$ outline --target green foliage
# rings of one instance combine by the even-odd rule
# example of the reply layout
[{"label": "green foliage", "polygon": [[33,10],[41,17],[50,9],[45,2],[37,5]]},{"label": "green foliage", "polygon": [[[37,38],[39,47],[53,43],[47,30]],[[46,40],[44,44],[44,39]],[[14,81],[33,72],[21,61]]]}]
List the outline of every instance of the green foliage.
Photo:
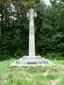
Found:
[{"label": "green foliage", "polygon": [[[28,40],[29,28],[28,30],[29,26],[29,22],[27,18],[27,14],[26,16],[28,10],[32,7],[36,10],[38,14],[37,18],[35,18],[35,24],[36,30],[35,28],[36,34],[36,54],[38,53],[42,55],[43,53],[50,52],[64,52],[64,6],[63,1],[62,1],[58,3],[55,1],[57,0],[51,1],[51,6],[47,6],[43,3],[39,3],[39,0],[22,0],[24,1],[18,0],[3,0],[5,1],[0,0],[0,15],[1,13],[0,20],[1,18],[0,23],[0,58],[3,58],[4,54],[5,55],[4,59],[5,58],[8,56],[17,56],[22,55],[22,56],[26,54],[24,53],[28,54]],[[12,4],[12,8],[11,6]]]},{"label": "green foliage", "polygon": [[39,21],[37,21],[39,26],[38,26],[36,34],[36,50],[40,53],[44,52],[42,53],[49,52],[64,52],[64,32],[63,34],[64,30],[64,25],[63,27],[64,23],[63,25],[64,21],[64,18],[60,18],[63,17],[64,10],[63,12],[64,8],[64,5],[59,3],[55,3],[54,5],[53,2],[51,7],[46,7],[45,5],[41,6],[40,7],[38,10],[38,15],[39,13],[38,18]]}]

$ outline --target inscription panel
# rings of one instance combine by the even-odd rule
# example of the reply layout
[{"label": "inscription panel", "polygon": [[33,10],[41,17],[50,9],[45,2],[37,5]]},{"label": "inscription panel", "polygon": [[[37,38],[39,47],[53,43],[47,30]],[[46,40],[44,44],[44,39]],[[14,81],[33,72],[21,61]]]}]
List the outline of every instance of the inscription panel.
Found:
[{"label": "inscription panel", "polygon": [[27,64],[37,64],[37,62],[27,62]]}]

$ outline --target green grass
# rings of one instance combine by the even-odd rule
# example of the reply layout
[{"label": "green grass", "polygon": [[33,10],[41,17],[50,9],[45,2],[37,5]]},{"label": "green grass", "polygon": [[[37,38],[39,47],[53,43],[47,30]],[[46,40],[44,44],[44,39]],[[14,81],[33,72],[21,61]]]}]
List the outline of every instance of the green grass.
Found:
[{"label": "green grass", "polygon": [[[0,85],[64,85],[64,60],[50,59],[50,61],[51,61],[56,64],[57,64],[56,66],[55,66],[49,67],[51,66],[47,67],[41,67],[43,66],[36,67],[38,66],[34,67],[10,67],[10,64],[14,61],[16,60],[14,59],[10,59],[8,60],[0,61]],[[57,65],[59,64],[61,65]]]}]

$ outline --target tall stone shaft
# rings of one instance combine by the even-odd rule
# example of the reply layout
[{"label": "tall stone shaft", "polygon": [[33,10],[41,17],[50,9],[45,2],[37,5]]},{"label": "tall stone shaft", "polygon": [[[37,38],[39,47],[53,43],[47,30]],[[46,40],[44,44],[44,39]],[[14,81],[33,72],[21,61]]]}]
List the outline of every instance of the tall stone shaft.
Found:
[{"label": "tall stone shaft", "polygon": [[36,12],[33,11],[35,10],[31,8],[29,11],[28,15],[29,21],[29,57],[35,57],[35,34],[34,21],[34,17],[36,17]]}]

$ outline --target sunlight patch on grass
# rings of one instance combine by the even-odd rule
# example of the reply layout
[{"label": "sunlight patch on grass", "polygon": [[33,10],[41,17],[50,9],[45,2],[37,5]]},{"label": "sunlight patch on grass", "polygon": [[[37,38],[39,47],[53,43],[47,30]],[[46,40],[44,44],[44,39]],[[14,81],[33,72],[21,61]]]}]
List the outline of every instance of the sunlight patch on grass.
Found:
[{"label": "sunlight patch on grass", "polygon": [[8,60],[0,61],[0,69],[5,69],[9,66],[10,66],[11,63],[15,61],[15,59],[10,59]]}]

